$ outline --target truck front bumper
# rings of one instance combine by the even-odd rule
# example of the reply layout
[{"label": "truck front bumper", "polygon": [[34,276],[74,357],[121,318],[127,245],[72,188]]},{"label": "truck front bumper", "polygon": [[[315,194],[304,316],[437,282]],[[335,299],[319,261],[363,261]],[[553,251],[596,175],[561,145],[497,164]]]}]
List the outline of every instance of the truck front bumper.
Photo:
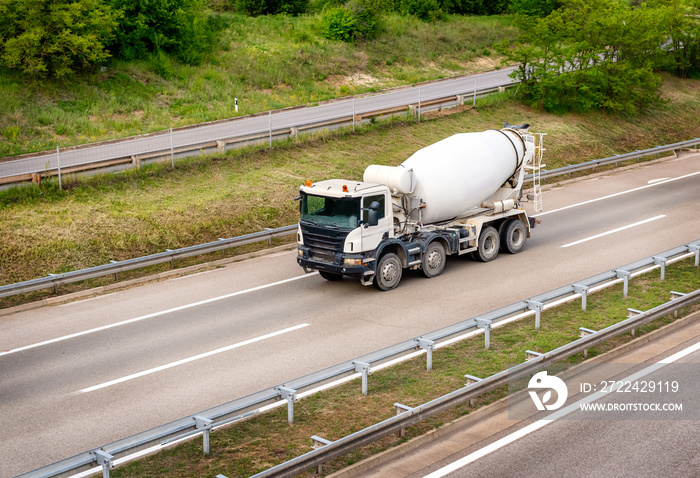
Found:
[{"label": "truck front bumper", "polygon": [[336,253],[333,262],[325,260],[319,260],[313,257],[314,253],[310,248],[303,246],[298,246],[298,250],[297,263],[306,270],[315,270],[338,274],[359,278],[364,278],[371,277],[375,271],[375,262],[373,258],[369,258],[359,254],[352,254]]}]

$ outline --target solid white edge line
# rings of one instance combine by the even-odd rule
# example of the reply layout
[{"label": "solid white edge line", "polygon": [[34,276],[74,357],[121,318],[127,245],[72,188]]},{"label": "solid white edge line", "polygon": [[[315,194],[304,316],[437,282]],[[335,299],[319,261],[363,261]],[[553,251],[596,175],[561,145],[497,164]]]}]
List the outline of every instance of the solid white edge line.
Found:
[{"label": "solid white edge line", "polygon": [[[509,444],[542,428],[571,413],[580,409],[581,405],[595,401],[609,394],[597,392],[549,415],[547,419],[539,420],[472,453],[436,471],[424,476],[424,478],[441,478]],[[700,350],[700,342],[699,342],[677,353],[623,379],[623,381],[635,381],[661,369],[666,365],[677,361],[699,350]]]},{"label": "solid white edge line", "polygon": [[562,248],[566,248],[583,243],[596,239],[625,230],[657,220],[666,217],[666,215],[660,215],[655,217],[624,226],[605,232],[592,236],[576,241],[560,246]]},{"label": "solid white edge line", "polygon": [[86,335],[133,323],[140,321],[183,310],[245,294],[250,293],[316,275],[319,273],[315,272],[275,282],[228,294],[165,310],[111,324],[79,332],[29,345],[7,350],[0,353],[0,357],[6,355],[43,346]]},{"label": "solid white edge line", "polygon": [[532,215],[529,217],[540,217],[545,215],[554,213],[580,206],[585,205],[599,201],[608,199],[622,195],[657,186],[694,176],[700,174],[700,170],[696,172],[662,181],[647,185],[616,193],[606,196],[589,200],[583,202],[544,212]]},{"label": "solid white edge line", "polygon": [[308,322],[295,326],[244,341],[207,352],[183,359],[156,367],[106,382],[80,390],[78,393],[87,393],[101,389],[138,378],[181,365],[205,358],[225,352],[247,345],[251,344],[284,334],[309,326]]}]

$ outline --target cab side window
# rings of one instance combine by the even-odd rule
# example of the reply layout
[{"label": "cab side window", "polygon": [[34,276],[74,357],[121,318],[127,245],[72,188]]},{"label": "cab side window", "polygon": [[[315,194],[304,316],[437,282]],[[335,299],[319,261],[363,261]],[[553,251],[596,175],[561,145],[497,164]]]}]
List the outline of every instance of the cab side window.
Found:
[{"label": "cab side window", "polygon": [[376,196],[369,196],[363,198],[362,211],[362,220],[367,223],[368,219],[368,211],[364,210],[369,208],[372,203],[376,201],[381,205],[378,211],[378,218],[381,219],[385,217],[385,195],[378,195]]}]

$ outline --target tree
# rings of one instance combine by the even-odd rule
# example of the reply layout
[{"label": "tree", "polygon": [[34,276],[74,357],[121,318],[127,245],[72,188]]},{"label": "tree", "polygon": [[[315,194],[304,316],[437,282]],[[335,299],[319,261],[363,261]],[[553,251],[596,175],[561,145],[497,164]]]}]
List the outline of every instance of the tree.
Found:
[{"label": "tree", "polygon": [[632,112],[650,102],[657,100],[661,81],[653,70],[657,67],[665,38],[663,23],[659,21],[659,10],[645,5],[635,8],[614,0],[566,0],[561,7],[545,18],[521,17],[524,24],[523,33],[515,44],[501,43],[498,48],[506,57],[506,62],[516,62],[520,65],[513,75],[522,82],[521,93],[525,100],[542,109],[587,111],[593,109]]},{"label": "tree", "polygon": [[104,62],[110,55],[105,46],[112,38],[118,15],[100,0],[0,0],[0,50],[1,61],[7,67],[20,70],[26,75],[33,77],[43,77],[49,75],[62,78],[70,75],[79,69],[85,69]]}]

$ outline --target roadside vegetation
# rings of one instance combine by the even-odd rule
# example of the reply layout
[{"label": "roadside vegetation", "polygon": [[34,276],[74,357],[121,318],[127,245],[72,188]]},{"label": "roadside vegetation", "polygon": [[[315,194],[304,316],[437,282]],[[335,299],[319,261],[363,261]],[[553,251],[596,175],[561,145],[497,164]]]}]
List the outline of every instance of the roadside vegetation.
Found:
[{"label": "roadside vegetation", "polygon": [[[336,440],[395,415],[394,402],[414,407],[463,387],[465,373],[484,378],[525,360],[525,350],[547,352],[577,339],[580,327],[599,330],[625,319],[627,307],[645,311],[669,300],[670,290],[690,292],[700,288],[700,276],[692,258],[669,266],[666,271],[666,280],[660,283],[658,270],[632,280],[628,298],[623,298],[620,284],[588,296],[587,312],[581,311],[580,299],[543,312],[539,332],[534,327],[534,319],[528,318],[491,330],[491,349],[484,349],[484,337],[480,335],[435,351],[433,355],[433,371],[426,371],[425,356],[373,373],[368,379],[368,395],[363,397],[359,379],[297,401],[294,408],[294,424],[287,424],[287,410],[286,405],[214,432],[210,436],[211,455],[205,457],[202,453],[202,438],[197,438],[159,453],[112,470],[111,477],[186,477],[226,475],[230,478],[247,477],[310,451],[312,434],[330,440]],[[471,413],[475,409],[506,396],[508,390],[500,389],[478,398],[474,409],[466,404],[408,428],[403,439],[393,435],[325,464],[322,471],[326,475]],[[634,339],[628,333],[588,350],[590,358]],[[637,337],[673,321],[673,316],[668,316],[637,329]],[[567,359],[567,363],[580,363],[584,358],[579,354]],[[317,476],[314,469],[300,476]]]},{"label": "roadside vegetation", "polygon": [[[298,219],[298,205],[293,199],[304,181],[331,178],[360,178],[366,166],[372,164],[398,165],[415,151],[452,134],[500,127],[503,121],[531,123],[533,131],[547,132],[545,161],[549,169],[700,136],[700,81],[668,76],[662,91],[664,102],[650,106],[645,113],[633,116],[604,114],[599,112],[560,115],[534,110],[514,100],[511,91],[478,100],[476,108],[464,107],[461,112],[450,110],[432,113],[419,124],[405,117],[358,128],[355,134],[348,130],[321,134],[279,144],[272,148],[260,147],[192,158],[177,163],[173,170],[169,163],[146,166],[140,169],[79,179],[64,176],[64,190],[59,190],[55,178],[36,185],[18,187],[0,192],[0,284],[12,283],[164,251],[295,223]],[[85,284],[61,287],[62,293],[96,285],[113,283],[111,277]],[[47,290],[24,298],[0,299],[1,307],[53,293]],[[123,279],[162,270],[157,268],[119,275]],[[249,247],[229,252],[235,254],[253,250]],[[176,267],[192,263],[182,260]]]},{"label": "roadside vegetation", "polygon": [[494,68],[501,59],[491,45],[505,39],[515,39],[518,31],[512,16],[470,17],[454,15],[429,23],[414,17],[391,13],[383,15],[373,40],[353,43],[324,38],[320,31],[321,13],[296,17],[284,15],[250,17],[236,12],[222,12],[215,15],[222,28],[216,32],[216,51],[205,55],[198,64],[189,64],[164,51],[148,52],[135,60],[116,56],[101,68],[90,69],[63,79],[27,77],[20,71],[0,67],[0,157],[106,140],[287,107],[316,103],[339,97]]}]

